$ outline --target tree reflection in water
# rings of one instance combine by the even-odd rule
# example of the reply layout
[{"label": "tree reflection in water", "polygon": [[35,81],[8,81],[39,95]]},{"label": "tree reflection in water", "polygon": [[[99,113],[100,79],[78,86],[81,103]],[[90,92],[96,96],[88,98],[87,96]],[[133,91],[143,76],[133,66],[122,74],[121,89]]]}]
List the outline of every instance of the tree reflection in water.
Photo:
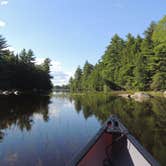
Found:
[{"label": "tree reflection in water", "polygon": [[82,111],[86,119],[94,115],[102,123],[112,114],[116,114],[127,127],[132,134],[136,137],[151,154],[155,156],[155,158],[159,160],[161,164],[166,163],[166,157],[165,159],[166,151],[166,128],[165,130],[166,124],[166,99],[164,98],[157,97],[145,102],[140,103],[133,100],[127,100],[123,98],[114,96],[109,96],[98,94],[94,95],[88,95],[72,96],[70,100],[73,99],[74,101],[76,111],[78,112]]},{"label": "tree reflection in water", "polygon": [[[47,96],[9,96],[11,97],[0,96],[0,138],[1,146],[5,147],[3,151],[4,156],[7,156],[7,148],[11,145],[2,143],[5,142],[5,133],[12,133],[4,131],[10,130],[13,126],[23,133],[28,132],[33,130],[31,137],[28,134],[26,142],[21,139],[17,140],[22,142],[16,142],[12,144],[13,146],[18,143],[22,146],[26,146],[19,149],[28,151],[25,153],[19,153],[21,158],[20,164],[21,166],[24,160],[29,161],[29,157],[25,158],[27,153],[30,157],[33,163],[36,162],[36,157],[30,153],[35,152],[37,157],[41,158],[43,163],[47,163],[47,165],[54,165],[56,161],[60,165],[71,158],[70,154],[75,152],[71,150],[78,148],[71,143],[76,141],[78,146],[84,142],[81,138],[88,139],[88,132],[92,134],[92,130],[98,123],[103,124],[108,117],[112,114],[116,114],[126,126],[129,130],[158,161],[163,165],[166,163],[165,154],[166,156],[166,132],[165,128],[166,124],[166,98],[158,98],[160,97],[153,98],[149,101],[140,103],[133,100],[129,100],[119,97],[102,94],[88,94],[84,95],[80,95],[60,98],[59,96],[54,100],[55,96],[51,100],[53,109],[57,109],[60,104],[59,111],[60,111],[59,118],[53,118],[50,110],[49,109],[50,98]],[[46,140],[48,135],[45,134],[49,134],[49,138],[50,146],[48,151],[40,150],[46,146],[40,142]],[[39,116],[43,119],[41,123],[36,120],[35,116]],[[38,128],[44,134],[40,141],[37,139],[41,137]],[[49,156],[53,157],[49,164],[47,158]],[[32,143],[35,148],[29,149],[28,148]],[[18,152],[17,147],[13,148],[14,152]],[[66,107],[65,104],[71,104],[72,107]],[[90,123],[95,119],[97,119],[97,123]],[[39,154],[38,150],[43,153],[42,158]],[[17,132],[12,138],[8,137],[9,139],[16,138]],[[34,131],[35,122],[37,126]],[[66,132],[68,133],[68,137],[66,137]],[[43,121],[48,123],[44,124],[43,125]],[[73,103],[76,108],[74,110]],[[4,162],[2,155],[2,163]],[[81,113],[81,116],[76,115]],[[89,119],[93,120],[89,121]]]},{"label": "tree reflection in water", "polygon": [[38,114],[42,115],[44,121],[48,121],[49,118],[48,113],[48,105],[50,101],[50,98],[47,96],[36,96],[32,95],[34,96],[0,96],[0,108],[1,106],[0,113],[0,141],[2,141],[4,136],[4,134],[3,130],[9,128],[14,125],[15,125],[22,131],[24,130],[29,131],[31,130],[33,123],[33,116],[34,114]]}]

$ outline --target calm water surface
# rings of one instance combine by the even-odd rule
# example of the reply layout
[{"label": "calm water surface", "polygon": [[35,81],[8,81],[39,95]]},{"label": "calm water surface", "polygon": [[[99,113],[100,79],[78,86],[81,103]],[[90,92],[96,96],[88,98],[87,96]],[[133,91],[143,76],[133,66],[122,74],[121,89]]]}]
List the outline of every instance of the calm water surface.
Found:
[{"label": "calm water surface", "polygon": [[163,166],[166,162],[166,102],[166,98],[154,98],[147,102],[139,103],[132,100],[126,100],[119,97],[100,95],[95,95],[91,95],[72,97],[57,97],[55,96],[50,98],[46,96],[26,96],[0,97],[0,165],[5,166],[51,166],[55,165],[60,166],[67,165],[72,158],[83,148],[94,135],[107,118],[112,114],[116,114],[134,135]]}]

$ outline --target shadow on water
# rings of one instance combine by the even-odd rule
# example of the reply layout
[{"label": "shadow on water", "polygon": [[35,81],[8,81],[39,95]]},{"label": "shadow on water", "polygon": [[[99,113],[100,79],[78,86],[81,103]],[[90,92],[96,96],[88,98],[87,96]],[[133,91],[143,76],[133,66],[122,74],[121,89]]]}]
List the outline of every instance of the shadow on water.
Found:
[{"label": "shadow on water", "polygon": [[129,130],[153,156],[163,165],[166,163],[166,134],[166,99],[164,98],[157,97],[145,102],[140,103],[133,100],[127,100],[123,98],[114,96],[98,95],[93,96],[93,95],[83,95],[79,96],[74,96],[69,99],[74,101],[75,109],[78,112],[82,111],[86,120],[94,114],[98,120],[102,123],[112,114],[117,115],[126,126]]},{"label": "shadow on water", "polygon": [[4,136],[3,129],[5,129],[9,128],[14,125],[16,125],[19,130],[24,131],[24,130],[29,131],[31,130],[33,123],[33,117],[34,113],[38,113],[38,114],[42,115],[44,121],[48,121],[49,118],[48,113],[48,105],[50,102],[50,98],[47,96],[36,96],[32,95],[34,96],[9,96],[11,97],[5,96],[0,96],[0,138],[0,142],[2,141]]}]

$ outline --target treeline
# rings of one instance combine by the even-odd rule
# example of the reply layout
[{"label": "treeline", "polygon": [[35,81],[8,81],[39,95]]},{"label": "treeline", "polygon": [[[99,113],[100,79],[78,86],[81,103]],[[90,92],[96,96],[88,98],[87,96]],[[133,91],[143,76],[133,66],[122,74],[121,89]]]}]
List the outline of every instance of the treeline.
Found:
[{"label": "treeline", "polygon": [[53,90],[56,92],[68,92],[69,90],[69,86],[67,85],[63,85],[59,86],[61,85],[57,85],[53,87]]},{"label": "treeline", "polygon": [[76,69],[74,77],[69,80],[70,92],[90,91],[106,91],[111,89],[116,90],[166,90],[166,16],[162,19],[158,23],[152,22],[148,28],[144,33],[143,38],[139,35],[135,37],[129,33],[124,40],[116,34],[112,37],[111,41],[106,50],[104,54],[95,66],[94,66],[87,61],[81,70],[80,66]]},{"label": "treeline", "polygon": [[52,78],[50,74],[50,67],[51,63],[50,59],[46,58],[43,63],[44,64],[38,65],[35,62],[35,56],[32,50],[25,51],[27,50],[23,49],[19,54],[14,54],[14,53],[8,50],[8,46],[6,40],[0,34],[0,90],[11,90],[32,91],[50,91],[52,88],[51,78]]}]

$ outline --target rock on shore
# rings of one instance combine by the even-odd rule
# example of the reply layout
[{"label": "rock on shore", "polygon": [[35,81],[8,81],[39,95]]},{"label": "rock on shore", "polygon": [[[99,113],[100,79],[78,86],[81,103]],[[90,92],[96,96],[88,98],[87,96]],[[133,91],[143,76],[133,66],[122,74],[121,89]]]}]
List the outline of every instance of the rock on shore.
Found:
[{"label": "rock on shore", "polygon": [[164,97],[166,97],[166,91],[164,91],[163,95],[164,93]]},{"label": "rock on shore", "polygon": [[143,92],[138,92],[134,93],[132,96],[131,94],[131,98],[135,99],[134,100],[142,102],[143,101],[150,99],[152,97],[148,94]]},{"label": "rock on shore", "polygon": [[149,99],[152,97],[150,95],[144,92],[137,92],[132,95],[133,94],[119,94],[118,96],[128,99],[135,99],[133,100],[137,101],[141,102]]}]

